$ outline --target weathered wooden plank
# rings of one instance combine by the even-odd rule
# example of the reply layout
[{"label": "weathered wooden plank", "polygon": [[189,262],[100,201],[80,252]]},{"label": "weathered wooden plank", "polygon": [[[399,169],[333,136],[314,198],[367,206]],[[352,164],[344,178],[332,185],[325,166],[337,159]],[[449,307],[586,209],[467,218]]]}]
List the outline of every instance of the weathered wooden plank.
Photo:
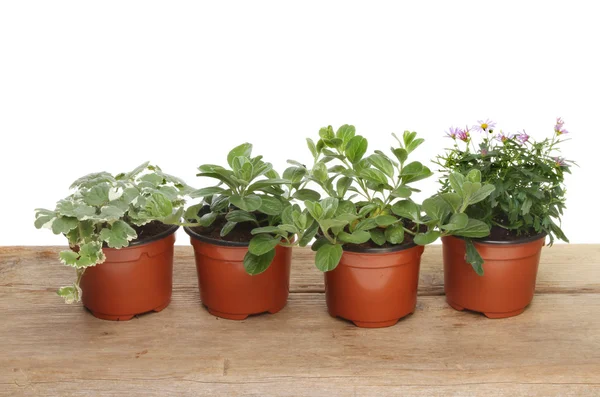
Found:
[{"label": "weathered wooden plank", "polygon": [[[542,256],[536,289],[536,293],[600,293],[600,245],[555,245],[553,248],[545,247]],[[55,289],[71,280],[73,270],[60,265],[57,259],[57,253],[62,247],[0,247],[0,286],[16,289]],[[324,292],[323,275],[313,265],[313,253],[307,248],[294,250],[292,271],[291,292]],[[443,295],[443,273],[440,246],[428,246],[423,254],[419,290],[419,295]],[[192,247],[176,246],[174,282],[174,290],[193,288],[197,287]]]},{"label": "weathered wooden plank", "polygon": [[278,314],[255,316],[241,322],[218,319],[210,315],[196,300],[175,296],[172,305],[161,313],[144,315],[124,323],[97,320],[78,305],[66,306],[55,298],[53,291],[2,289],[0,293],[0,391],[10,394],[49,395],[113,394],[117,391],[140,395],[359,395],[449,395],[469,395],[486,391],[493,395],[595,395],[600,383],[600,294],[544,294],[536,296],[530,308],[521,316],[503,320],[489,320],[480,315],[451,310],[440,296],[420,297],[416,312],[393,327],[375,330],[360,329],[345,321],[327,316],[323,293],[291,294],[288,306]]}]

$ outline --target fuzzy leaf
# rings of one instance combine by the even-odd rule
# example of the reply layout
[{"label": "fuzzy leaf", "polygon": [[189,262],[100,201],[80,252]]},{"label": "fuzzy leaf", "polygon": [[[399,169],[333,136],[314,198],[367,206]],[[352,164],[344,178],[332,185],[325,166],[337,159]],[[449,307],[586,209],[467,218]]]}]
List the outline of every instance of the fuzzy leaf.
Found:
[{"label": "fuzzy leaf", "polygon": [[257,195],[253,194],[248,194],[250,195],[244,196],[234,195],[230,196],[229,201],[235,206],[241,209],[246,211],[251,212],[255,211],[259,209],[262,203],[261,197]]},{"label": "fuzzy leaf", "polygon": [[367,231],[356,231],[352,233],[347,233],[342,231],[337,235],[338,239],[345,243],[360,244],[367,242],[371,239],[371,234]]},{"label": "fuzzy leaf", "polygon": [[137,234],[135,230],[129,225],[125,222],[120,220],[113,223],[110,228],[105,228],[101,231],[99,236],[101,240],[105,241],[110,248],[122,248],[128,246],[130,241],[136,238]]},{"label": "fuzzy leaf", "polygon": [[263,213],[269,215],[280,215],[283,209],[283,205],[280,200],[273,197],[267,196],[261,196],[261,205],[258,210]]},{"label": "fuzzy leaf", "polygon": [[403,242],[404,240],[404,230],[402,225],[400,224],[395,224],[397,225],[392,225],[386,228],[385,231],[384,236],[385,234],[385,239],[392,244],[399,244]]},{"label": "fuzzy leaf", "polygon": [[415,235],[414,242],[419,245],[425,245],[433,243],[433,242],[439,238],[441,234],[437,231],[432,230],[425,233],[419,233]]},{"label": "fuzzy leaf", "polygon": [[78,226],[78,221],[76,218],[68,217],[57,217],[52,224],[52,230],[54,234],[67,234],[71,230]]},{"label": "fuzzy leaf", "polygon": [[466,238],[465,242],[466,248],[466,259],[467,263],[471,264],[475,272],[480,276],[484,275],[483,265],[484,261],[471,240]]},{"label": "fuzzy leaf", "polygon": [[248,251],[245,256],[243,261],[244,267],[247,273],[251,275],[255,275],[259,274],[263,272],[269,267],[273,260],[275,255],[275,249],[271,249],[271,250],[261,255],[256,255]]},{"label": "fuzzy leaf", "polygon": [[227,161],[229,165],[229,166],[233,168],[233,162],[236,157],[245,157],[249,158],[251,157],[252,149],[252,144],[248,143],[244,143],[234,148],[228,153],[227,157]]},{"label": "fuzzy leaf", "polygon": [[[252,214],[248,212],[241,210],[234,210],[230,212],[225,216],[225,217],[227,221],[236,222],[236,223],[247,222],[252,222],[257,223],[257,221],[256,217]],[[212,213],[216,217],[217,213]]]},{"label": "fuzzy leaf", "polygon": [[280,243],[279,239],[272,236],[268,234],[258,234],[253,237],[250,242],[248,248],[251,253],[258,256],[265,254],[276,247]]},{"label": "fuzzy leaf", "polygon": [[336,268],[340,260],[343,253],[343,250],[341,246],[337,244],[335,245],[327,242],[318,248],[315,258],[315,264],[318,269],[324,272],[332,270]]},{"label": "fuzzy leaf", "polygon": [[349,161],[353,164],[358,163],[362,158],[366,152],[368,147],[368,142],[363,136],[357,135],[350,139],[346,145],[345,150],[345,154]]}]

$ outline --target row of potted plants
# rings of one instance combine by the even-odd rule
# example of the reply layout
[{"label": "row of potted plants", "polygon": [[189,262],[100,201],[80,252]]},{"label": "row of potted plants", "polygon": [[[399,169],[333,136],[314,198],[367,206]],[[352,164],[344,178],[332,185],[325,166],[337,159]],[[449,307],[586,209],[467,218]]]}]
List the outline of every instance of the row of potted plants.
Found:
[{"label": "row of potted plants", "polygon": [[[412,197],[420,181],[434,175],[426,165],[408,158],[424,141],[414,132],[405,131],[387,152],[376,150],[367,155],[368,141],[350,125],[321,128],[318,139],[306,139],[312,158],[310,166],[293,159],[280,176],[262,156],[253,156],[249,142],[236,147],[227,154],[227,166],[207,164],[200,166],[198,176],[214,180],[214,186],[197,189],[145,162],[131,172],[114,175],[104,172],[87,175],[72,183],[73,194],[58,202],[54,210],[37,209],[35,225],[66,236],[71,247],[59,254],[61,262],[76,269],[75,283],[57,291],[69,303],[80,301],[98,318],[127,321],[137,314],[164,309],[171,300],[174,233],[182,225],[193,244],[202,303],[216,316],[241,320],[254,313],[276,313],[284,307],[288,298],[292,247],[312,245],[317,269],[324,271],[327,307],[331,316],[347,319],[362,327],[386,327],[415,311],[420,261],[424,246],[442,238],[446,296],[449,305],[458,310],[467,309],[484,313],[490,319],[519,315],[533,298],[541,249],[547,238],[568,241],[560,228],[560,218],[565,207],[564,175],[573,163],[555,155],[566,131],[563,121],[558,118],[552,137],[535,143],[524,131],[514,135],[495,131],[495,123],[485,120],[470,128],[452,128],[446,133],[454,145],[434,161],[442,171],[440,191],[418,204]],[[199,199],[200,203],[185,207],[189,199]]]}]

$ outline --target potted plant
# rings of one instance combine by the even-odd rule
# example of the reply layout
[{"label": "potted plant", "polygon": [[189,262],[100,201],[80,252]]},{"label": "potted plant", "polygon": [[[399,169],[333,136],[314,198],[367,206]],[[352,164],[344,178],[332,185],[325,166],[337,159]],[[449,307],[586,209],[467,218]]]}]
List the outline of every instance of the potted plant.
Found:
[{"label": "potted plant", "polygon": [[[216,179],[219,185],[200,189],[191,193],[192,198],[202,197],[202,202],[188,208],[184,214],[188,222],[185,230],[190,236],[194,250],[201,297],[202,302],[211,314],[228,319],[241,320],[252,314],[267,312],[276,313],[286,305],[289,292],[289,283],[291,260],[291,246],[295,244],[306,245],[311,238],[303,236],[310,220],[293,201],[294,197],[319,197],[317,193],[300,187],[304,182],[304,172],[298,167],[288,167],[281,179],[270,163],[262,161],[262,156],[252,157],[252,144],[244,143],[231,150],[227,157],[228,168],[209,164],[200,166],[198,176]],[[298,227],[292,226],[298,221]]]},{"label": "potted plant", "polygon": [[[442,181],[442,192],[465,190],[463,179],[452,177],[456,172],[461,173],[476,169],[481,175],[482,181],[496,184],[496,189],[490,196],[467,209],[467,214],[481,219],[491,227],[491,234],[484,239],[463,239],[455,237],[443,237],[445,288],[448,304],[458,310],[467,309],[483,313],[490,318],[503,318],[521,314],[532,300],[541,251],[547,236],[551,245],[555,238],[569,242],[560,227],[560,218],[565,207],[564,175],[569,172],[573,162],[557,156],[563,135],[567,133],[562,119],[558,117],[552,137],[535,143],[525,131],[514,134],[495,131],[496,123],[489,120],[480,121],[471,129],[451,128],[447,135],[454,140],[454,146],[436,160],[447,176]],[[475,249],[481,254],[482,260],[473,262],[473,266],[469,266],[463,258]],[[475,138],[474,130],[480,136]]]},{"label": "potted plant", "polygon": [[181,180],[165,173],[158,167],[144,163],[132,171],[114,176],[107,172],[93,173],[76,180],[70,187],[75,192],[58,202],[54,210],[36,209],[35,228],[49,227],[55,234],[63,234],[67,239],[71,249],[60,252],[59,256],[62,263],[75,269],[77,278],[72,285],[60,288],[57,293],[68,303],[81,301],[97,318],[109,320],[128,320],[137,314],[164,309],[170,302],[172,286],[173,248],[177,228],[184,211],[184,195],[192,190]]},{"label": "potted plant", "polygon": [[[423,141],[413,132],[405,131],[401,140],[396,137],[398,146],[391,148],[391,157],[378,150],[365,158],[368,146],[367,138],[355,134],[355,127],[343,124],[335,133],[331,126],[320,129],[318,142],[307,140],[314,161],[312,168],[306,171],[309,180],[314,181],[329,196],[321,200],[309,198],[304,201],[309,217],[315,220],[305,232],[305,236],[318,235],[313,247],[316,267],[325,273],[326,298],[329,314],[347,319],[360,327],[384,327],[393,325],[401,318],[415,311],[420,260],[424,245],[431,243],[439,237],[452,234],[470,237],[486,236],[490,231],[487,225],[466,215],[463,210],[470,204],[486,197],[493,190],[493,186],[473,182],[473,196],[456,206],[453,196],[436,195],[419,204],[410,199],[413,192],[418,192],[413,183],[431,176],[432,172],[418,161],[408,162],[408,157]],[[478,179],[474,172],[469,178]]]}]

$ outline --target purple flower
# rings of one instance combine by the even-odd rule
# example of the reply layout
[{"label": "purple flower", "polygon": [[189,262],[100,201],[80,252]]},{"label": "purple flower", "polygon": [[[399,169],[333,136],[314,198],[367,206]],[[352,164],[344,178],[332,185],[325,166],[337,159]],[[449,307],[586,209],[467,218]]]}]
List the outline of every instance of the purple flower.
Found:
[{"label": "purple flower", "polygon": [[482,156],[486,156],[487,155],[489,151],[489,147],[482,143],[482,144],[479,145],[480,149],[480,153]]},{"label": "purple flower", "polygon": [[562,118],[558,117],[556,120],[556,124],[554,128],[557,135],[567,134],[570,132],[564,128],[564,120],[563,122]]},{"label": "purple flower", "polygon": [[452,138],[452,139],[456,139],[457,135],[461,132],[459,128],[451,127],[450,126],[449,131],[446,131],[446,136]]},{"label": "purple flower", "polygon": [[457,138],[465,142],[467,142],[468,141],[470,136],[468,128],[464,129],[466,130],[458,130],[456,137]]},{"label": "purple flower", "polygon": [[497,124],[489,119],[485,119],[487,120],[478,120],[476,126],[475,124],[472,128],[480,132],[487,132],[492,133],[496,125]]},{"label": "purple flower", "polygon": [[565,158],[561,157],[553,157],[553,159],[555,162],[555,166],[558,167],[567,167],[567,166]]},{"label": "purple flower", "polygon": [[530,136],[523,130],[522,132],[518,132],[518,135],[516,135],[516,139],[522,144],[523,144],[529,140]]},{"label": "purple flower", "polygon": [[514,136],[513,134],[500,132],[500,134],[495,137],[498,140],[504,143],[513,138]]}]

